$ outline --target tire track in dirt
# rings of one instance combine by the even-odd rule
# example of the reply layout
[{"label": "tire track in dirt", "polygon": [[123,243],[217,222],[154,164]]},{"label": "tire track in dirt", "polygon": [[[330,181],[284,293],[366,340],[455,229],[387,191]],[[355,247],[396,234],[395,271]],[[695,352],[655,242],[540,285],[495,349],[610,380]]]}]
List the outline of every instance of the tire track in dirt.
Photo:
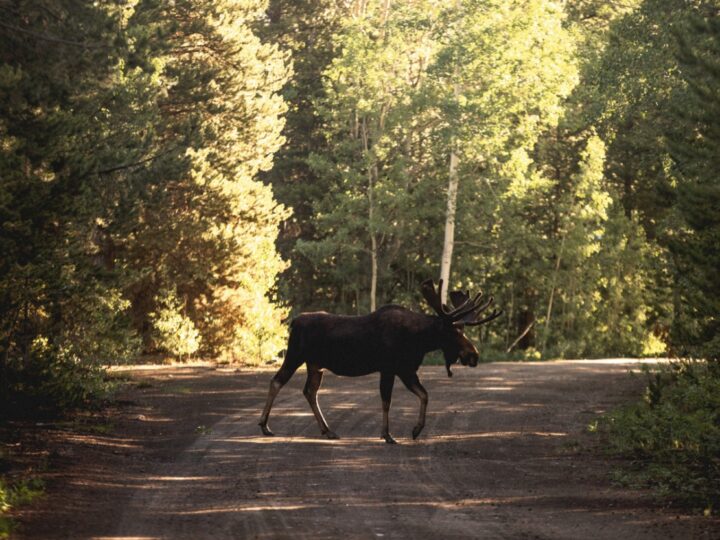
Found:
[{"label": "tire track in dirt", "polygon": [[[426,453],[421,459],[407,455],[403,465],[409,470],[414,470],[424,493],[433,511],[427,523],[439,535],[449,538],[503,538],[507,537],[497,523],[482,518],[482,529],[480,529],[478,515],[470,517],[466,513],[461,503],[467,488],[468,476],[459,473],[454,463],[447,462],[445,467],[439,467],[435,464],[440,460],[438,445],[432,441],[444,440],[448,433],[464,433],[473,419],[472,415],[462,412],[462,404],[456,409],[441,408],[444,400],[438,403],[440,409],[433,414],[429,409],[429,418],[433,419],[430,425],[426,426],[425,441],[421,438],[420,442],[425,444]],[[432,378],[432,382],[439,386],[434,394],[456,391],[467,384],[463,376],[465,372],[451,380],[456,384],[445,384],[447,380]]]},{"label": "tire track in dirt", "polygon": [[454,379],[447,379],[442,368],[424,367],[420,375],[430,395],[427,425],[417,442],[409,435],[417,417],[418,399],[396,384],[391,411],[391,431],[400,445],[386,445],[380,438],[381,409],[376,377],[349,379],[327,375],[319,399],[330,425],[342,439],[323,439],[302,392],[305,375],[299,372],[279,394],[270,422],[277,437],[262,437],[256,424],[264,397],[264,388],[253,389],[234,414],[225,417],[149,479],[149,487],[138,491],[112,538],[301,538],[579,538],[683,538],[685,531],[645,496],[615,488],[608,483],[606,465],[600,457],[572,450],[590,415],[621,399],[623,387],[630,388],[623,365],[552,364],[486,364],[474,370],[458,370]]},{"label": "tire track in dirt", "polygon": [[[438,432],[442,421],[444,431],[453,433],[457,415],[447,415],[445,411],[429,412],[424,433],[418,441],[406,438],[416,419],[419,406],[417,398],[400,386],[394,396],[394,403],[391,412],[391,429],[401,443],[395,447],[378,443],[380,427],[380,404],[378,395],[362,401],[358,408],[362,411],[346,429],[360,437],[354,437],[354,447],[366,445],[375,451],[385,470],[370,470],[354,479],[345,467],[335,467],[334,484],[338,486],[352,486],[353,492],[372,493],[375,483],[381,483],[385,503],[380,504],[371,500],[356,501],[341,505],[342,523],[354,523],[351,529],[356,536],[398,538],[427,534],[429,529],[441,537],[476,537],[478,525],[456,510],[457,489],[447,488],[448,477],[443,470],[432,473],[433,451],[434,445],[428,444]],[[501,538],[500,530],[492,524],[484,530],[494,538]],[[334,446],[334,456],[341,453],[340,447]]]},{"label": "tire track in dirt", "polygon": [[[228,520],[222,515],[249,509],[250,505],[217,505],[218,494],[223,498],[233,492],[259,493],[261,489],[256,462],[238,463],[233,467],[238,474],[226,476],[222,468],[224,464],[223,454],[230,454],[226,448],[229,441],[249,436],[240,420],[246,417],[244,413],[225,418],[213,426],[211,433],[198,438],[196,442],[182,453],[177,461],[157,470],[150,488],[139,491],[132,502],[122,521],[116,532],[118,537],[159,538],[198,538],[198,529],[203,530],[202,536],[222,538],[232,537],[236,527],[235,520]],[[269,533],[273,530],[265,512],[251,512],[252,519],[243,524],[243,529],[254,535]],[[210,519],[212,516],[223,516],[219,519]]]},{"label": "tire track in dirt", "polygon": [[[117,529],[117,536],[123,538],[262,538],[277,537],[276,530],[289,530],[289,526],[273,497],[268,497],[268,477],[272,477],[274,469],[268,469],[267,464],[275,464],[283,459],[275,439],[260,436],[257,420],[259,399],[253,399],[252,406],[241,407],[238,413],[227,416],[212,426],[189,447],[183,451],[175,462],[159,468],[151,481],[149,488],[138,492]],[[276,412],[280,418],[287,417],[281,428],[286,429],[285,423],[297,423],[292,420],[299,415],[312,417],[303,410],[307,405],[302,393],[289,388],[278,399]],[[311,426],[307,425],[298,430],[295,426],[289,426],[301,436]],[[257,452],[254,446],[262,445],[266,452]],[[302,534],[293,534],[297,539]]]}]

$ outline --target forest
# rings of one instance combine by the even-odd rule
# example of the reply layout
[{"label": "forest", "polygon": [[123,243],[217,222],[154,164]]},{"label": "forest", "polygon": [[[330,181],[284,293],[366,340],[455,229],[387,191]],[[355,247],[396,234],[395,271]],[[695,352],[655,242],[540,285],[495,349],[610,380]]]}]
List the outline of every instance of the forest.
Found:
[{"label": "forest", "polygon": [[103,390],[102,366],[131,362],[143,355],[215,359],[249,365],[272,362],[285,349],[288,319],[306,310],[362,315],[391,302],[423,311],[419,283],[442,276],[451,288],[485,291],[505,313],[492,324],[468,331],[486,360],[667,356],[683,360],[656,387],[687,377],[704,390],[696,396],[717,446],[693,445],[719,478],[720,465],[711,453],[720,446],[716,390],[720,385],[720,3],[715,0],[130,0],[27,0],[0,2],[0,409],[20,414],[73,407]]}]

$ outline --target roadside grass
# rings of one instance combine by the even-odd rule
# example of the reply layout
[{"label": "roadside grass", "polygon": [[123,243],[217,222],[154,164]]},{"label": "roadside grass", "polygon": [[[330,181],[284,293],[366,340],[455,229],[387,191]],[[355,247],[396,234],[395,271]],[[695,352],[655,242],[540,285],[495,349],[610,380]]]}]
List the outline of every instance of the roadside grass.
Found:
[{"label": "roadside grass", "polygon": [[161,387],[161,391],[164,393],[189,395],[193,393],[193,389],[191,387],[183,385],[176,384],[174,385],[170,385]]},{"label": "roadside grass", "polygon": [[195,428],[194,432],[200,436],[205,435],[212,433],[212,428],[209,427],[205,425],[199,425]]},{"label": "roadside grass", "polygon": [[18,510],[34,501],[44,493],[45,486],[41,476],[48,466],[48,462],[32,453],[16,455],[12,444],[6,444],[10,439],[23,438],[22,433],[30,433],[35,429],[50,429],[97,435],[107,435],[113,432],[114,424],[98,419],[97,412],[113,400],[114,394],[132,380],[129,376],[99,369],[82,371],[82,377],[72,381],[70,375],[62,371],[42,372],[24,386],[18,385],[7,408],[0,412],[0,443],[0,476],[0,539],[9,538],[17,530],[17,524],[12,516]]},{"label": "roadside grass", "polygon": [[76,417],[69,420],[55,422],[51,425],[58,429],[86,434],[101,435],[108,435],[112,433],[114,429],[114,425],[110,422],[100,422],[95,418]]},{"label": "roadside grass", "polygon": [[11,518],[10,513],[12,510],[32,502],[44,493],[44,483],[39,478],[30,478],[16,481],[12,483],[8,483],[5,479],[0,478],[0,539],[9,538],[11,533],[16,529],[16,522]]},{"label": "roadside grass", "polygon": [[712,363],[683,361],[652,368],[643,367],[648,382],[642,400],[611,411],[588,427],[602,436],[610,454],[629,460],[627,465],[613,471],[613,479],[622,485],[651,488],[663,498],[708,515],[717,514],[720,507],[720,366]]}]

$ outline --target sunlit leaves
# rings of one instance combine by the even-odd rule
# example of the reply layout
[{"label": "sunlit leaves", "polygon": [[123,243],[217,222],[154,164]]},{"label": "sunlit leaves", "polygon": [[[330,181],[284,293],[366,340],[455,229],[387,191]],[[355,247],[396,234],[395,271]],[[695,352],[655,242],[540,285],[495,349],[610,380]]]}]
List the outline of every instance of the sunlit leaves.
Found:
[{"label": "sunlit leaves", "polygon": [[[187,0],[168,5],[140,3],[129,23],[137,53],[151,62],[154,79],[158,81],[153,124],[157,152],[175,153],[180,159],[161,164],[145,180],[151,199],[137,202],[140,233],[129,245],[130,262],[142,278],[131,287],[136,312],[149,313],[154,307],[144,299],[148,289],[174,290],[183,305],[183,319],[175,321],[179,326],[193,324],[199,335],[188,335],[195,353],[202,342],[204,353],[224,354],[235,359],[259,359],[255,345],[246,344],[240,332],[259,325],[267,329],[265,359],[273,355],[284,332],[279,322],[285,313],[265,295],[274,287],[276,277],[286,266],[273,248],[280,221],[289,214],[274,201],[271,189],[256,180],[257,173],[270,169],[273,155],[284,141],[281,133],[286,106],[279,93],[289,75],[286,55],[275,45],[262,42],[252,29],[264,15],[265,3],[256,1],[206,3],[201,1]],[[254,313],[257,303],[263,306],[262,313]],[[155,327],[163,321],[157,315]]]}]

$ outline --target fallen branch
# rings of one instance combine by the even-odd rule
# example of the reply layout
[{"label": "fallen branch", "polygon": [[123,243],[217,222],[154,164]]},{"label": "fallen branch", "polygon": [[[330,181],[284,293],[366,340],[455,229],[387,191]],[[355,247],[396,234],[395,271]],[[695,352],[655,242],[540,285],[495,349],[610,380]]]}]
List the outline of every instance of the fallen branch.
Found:
[{"label": "fallen branch", "polygon": [[536,321],[534,320],[533,320],[508,348],[505,353],[510,353],[512,350],[522,339],[530,330],[534,325]]}]

